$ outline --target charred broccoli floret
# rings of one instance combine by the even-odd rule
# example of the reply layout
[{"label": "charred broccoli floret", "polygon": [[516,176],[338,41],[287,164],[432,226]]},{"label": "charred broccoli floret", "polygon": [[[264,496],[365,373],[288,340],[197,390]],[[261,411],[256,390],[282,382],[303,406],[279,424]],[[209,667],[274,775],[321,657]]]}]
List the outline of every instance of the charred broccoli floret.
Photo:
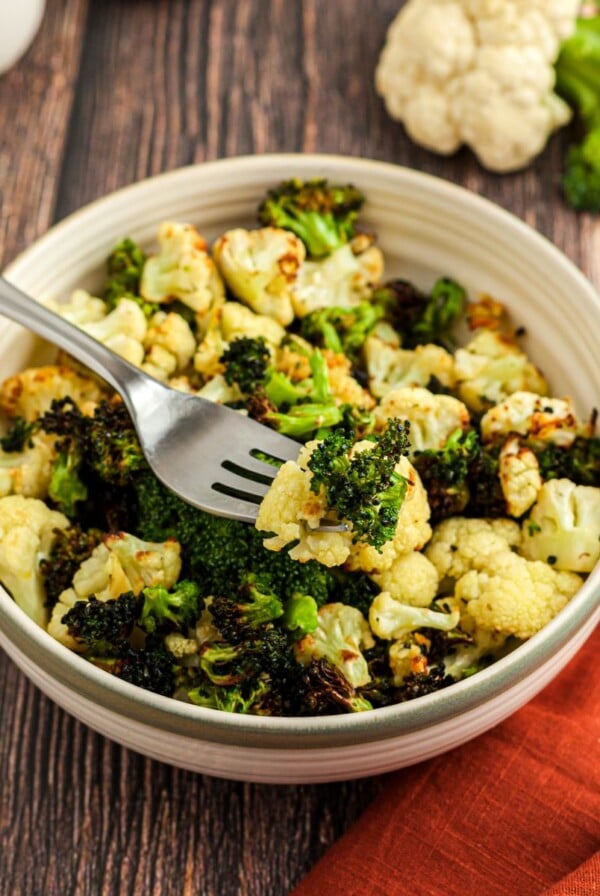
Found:
[{"label": "charred broccoli floret", "polygon": [[402,336],[402,343],[405,348],[412,348],[420,344],[436,343],[452,347],[453,343],[451,336],[452,328],[463,310],[466,302],[466,291],[461,285],[449,278],[439,278],[429,294],[418,289],[414,284],[402,279],[393,280],[374,291],[372,302],[381,308],[382,314]]},{"label": "charred broccoli floret", "polygon": [[37,421],[28,421],[21,417],[17,417],[12,420],[9,428],[5,435],[0,438],[0,449],[5,452],[9,453],[16,452],[22,452],[29,443],[32,437],[39,427]]},{"label": "charred broccoli floret", "polygon": [[115,599],[100,601],[93,595],[86,600],[77,601],[61,619],[71,636],[85,647],[88,653],[109,657],[119,656],[122,649],[128,641],[138,616],[140,605],[139,599],[131,592],[127,592]]},{"label": "charred broccoli floret", "polygon": [[578,485],[600,486],[600,438],[596,437],[588,438],[578,435],[569,447],[559,445],[552,441],[540,442],[531,440],[526,443],[534,452],[539,462],[542,479],[563,478],[569,479]]},{"label": "charred broccoli floret", "polygon": [[74,574],[80,566],[92,553],[95,547],[101,542],[103,533],[96,529],[82,530],[77,524],[68,528],[56,530],[56,537],[48,558],[40,561],[40,571],[43,579],[47,601],[47,606],[53,607],[57,601],[60,594],[71,585]]},{"label": "charred broccoli floret", "polygon": [[355,234],[355,222],[364,203],[364,196],[355,186],[329,184],[326,179],[314,179],[305,182],[299,179],[292,179],[269,191],[259,207],[258,214],[260,223],[264,226],[274,226],[292,231],[301,239],[312,258],[321,258],[330,254],[336,249],[350,241]]},{"label": "charred broccoli floret", "polygon": [[250,573],[243,577],[241,584],[235,597],[217,595],[211,600],[210,611],[214,624],[226,640],[235,644],[247,637],[253,631],[282,616],[284,611],[281,600],[271,589],[267,576]]},{"label": "charred broccoli floret", "polygon": [[199,586],[191,580],[180,580],[170,590],[161,585],[155,585],[144,588],[142,592],[143,602],[139,618],[139,625],[149,633],[171,629],[178,629],[183,632],[196,623],[200,609],[199,605],[200,591]]},{"label": "charred broccoli floret", "polygon": [[134,649],[127,644],[122,647],[119,655],[115,657],[95,656],[87,657],[90,662],[121,679],[142,688],[164,696],[172,696],[174,692],[177,666],[172,655],[161,643],[148,640],[142,649]]},{"label": "charred broccoli floret", "polygon": [[343,430],[331,433],[314,449],[307,466],[312,471],[311,488],[316,494],[323,488],[328,506],[336,511],[339,518],[352,523],[354,539],[364,541],[379,549],[394,536],[399,514],[406,492],[407,480],[395,470],[401,456],[408,452],[408,434],[406,426],[400,420],[392,419],[381,436],[373,444],[373,448],[357,452],[352,457],[348,456],[353,442]]},{"label": "charred broccoli floret", "polygon": [[220,362],[224,367],[224,378],[229,385],[237,384],[241,392],[247,395],[253,394],[257,388],[263,385],[270,363],[270,352],[266,342],[262,337],[255,338],[242,336],[233,340],[220,358]]},{"label": "charred broccoli floret", "polygon": [[431,520],[435,523],[447,517],[462,514],[468,504],[470,495],[468,484],[469,466],[479,452],[479,441],[475,430],[464,431],[458,428],[449,438],[441,451],[429,450],[416,452],[412,461],[426,489],[431,510]]}]

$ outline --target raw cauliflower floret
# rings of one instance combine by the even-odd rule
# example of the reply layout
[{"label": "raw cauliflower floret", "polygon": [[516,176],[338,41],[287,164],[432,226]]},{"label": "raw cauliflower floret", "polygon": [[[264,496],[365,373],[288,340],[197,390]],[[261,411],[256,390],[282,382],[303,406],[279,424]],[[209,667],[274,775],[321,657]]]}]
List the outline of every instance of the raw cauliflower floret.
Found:
[{"label": "raw cauliflower floret", "polygon": [[369,611],[369,623],[372,631],[377,637],[388,640],[394,640],[402,638],[409,633],[421,628],[433,628],[445,631],[449,631],[457,627],[460,617],[460,612],[457,606],[452,606],[449,611],[445,605],[436,605],[432,608],[418,607],[403,603],[395,599],[387,592],[382,592],[372,600]]},{"label": "raw cauliflower floret", "polygon": [[177,541],[170,539],[162,543],[146,542],[129,533],[108,534],[80,566],[73,577],[72,586],[61,593],[51,615],[47,630],[53,637],[73,650],[81,649],[81,645],[71,636],[62,621],[63,617],[77,601],[87,600],[93,595],[100,601],[107,601],[131,591],[137,596],[146,587],[161,585],[168,589],[176,583],[181,569],[181,548]]},{"label": "raw cauliflower floret", "polygon": [[303,562],[314,559],[329,567],[342,565],[348,557],[352,538],[350,531],[334,532],[314,532],[328,511],[324,497],[312,492],[310,486],[312,474],[306,467],[311,451],[319,443],[313,442],[305,445],[297,462],[289,461],[281,466],[272,485],[260,505],[256,526],[259,531],[273,533],[272,537],[266,538],[263,545],[268,549],[278,551],[292,542],[298,542],[290,552],[290,558]]},{"label": "raw cauliflower floret", "polygon": [[225,232],[213,245],[213,257],[226,283],[236,297],[248,305],[256,312],[272,318],[284,327],[293,321],[292,292],[300,267],[305,259],[306,251],[303,242],[292,232],[277,227],[266,227],[254,230],[236,229]]},{"label": "raw cauliflower floret", "polygon": [[418,551],[412,551],[396,557],[389,569],[382,572],[372,574],[372,578],[382,591],[389,593],[393,599],[402,603],[417,607],[429,607],[437,594],[439,582],[439,574],[434,564],[422,553]]},{"label": "raw cauliflower floret", "polygon": [[50,301],[44,304],[75,325],[81,327],[87,324],[102,320],[107,315],[107,306],[103,300],[82,289],[77,289],[71,295],[69,302],[61,303]]},{"label": "raw cauliflower floret", "polygon": [[522,445],[518,436],[514,435],[508,438],[502,446],[499,456],[499,476],[502,490],[506,503],[506,510],[509,515],[517,518],[522,516],[534,503],[542,486],[542,478],[540,472],[539,463],[534,452],[526,446]]},{"label": "raw cauliflower floret", "polygon": [[314,660],[324,658],[338,668],[354,688],[366,685],[371,679],[367,662],[362,653],[360,648],[369,649],[375,645],[368,623],[358,609],[341,603],[331,603],[323,605],[318,612],[318,626],[315,631],[304,636],[294,647],[294,653],[297,661],[304,665],[308,665]]},{"label": "raw cauliflower floret", "polygon": [[441,394],[435,394],[422,387],[404,387],[388,392],[375,410],[375,424],[377,429],[383,430],[390,419],[397,418],[410,422],[409,436],[411,452],[426,450],[442,450],[450,435],[458,429],[466,429],[470,424],[470,413],[462,402],[452,396]]},{"label": "raw cauliflower floret", "polygon": [[406,494],[399,512],[398,521],[393,539],[384,544],[380,551],[366,543],[352,543],[347,563],[348,568],[352,570],[362,570],[369,573],[379,573],[390,569],[397,558],[412,551],[421,549],[428,542],[432,530],[429,524],[430,510],[426,491],[416,470],[406,457],[401,457],[395,469],[397,473],[405,478],[407,482]]},{"label": "raw cauliflower floret", "polygon": [[487,442],[514,433],[543,441],[551,441],[562,447],[569,447],[578,435],[591,436],[590,426],[581,423],[578,419],[571,399],[549,398],[531,391],[517,391],[486,412],[481,419],[481,431],[482,439]]},{"label": "raw cauliflower floret", "polygon": [[484,566],[467,572],[456,584],[454,597],[466,605],[461,616],[461,623],[468,629],[470,621],[476,628],[514,636],[520,639],[527,639],[535,634],[551,621],[581,587],[583,579],[574,573],[555,570],[545,562],[529,560],[510,551],[505,550],[489,556]]},{"label": "raw cauliflower floret", "polygon": [[572,33],[579,6],[577,0],[559,0],[553,4],[508,0],[487,3],[480,0],[408,0],[390,25],[375,73],[376,88],[383,98],[390,116],[403,122],[409,136],[416,142],[440,154],[452,154],[463,144],[470,146],[485,167],[498,171],[512,171],[523,167],[541,152],[553,130],[567,123],[571,115],[569,107],[554,91],[555,77],[553,67],[561,41]]},{"label": "raw cauliflower floret", "polygon": [[321,309],[331,307],[351,308],[370,296],[374,285],[381,280],[383,273],[383,256],[379,248],[372,245],[355,255],[351,244],[347,244],[334,251],[327,258],[317,261],[306,261],[301,265],[292,292],[293,306],[296,316],[302,318],[311,312]]},{"label": "raw cauliflower floret", "polygon": [[197,313],[203,315],[221,304],[226,296],[222,280],[208,251],[208,246],[206,241],[191,224],[174,222],[165,222],[160,225],[158,235],[159,253],[148,258],[143,267],[140,290],[142,296],[152,302],[164,303],[174,299],[178,299]]},{"label": "raw cauliflower floret", "polygon": [[600,557],[600,488],[589,486],[577,485],[568,479],[552,479],[543,484],[529,516],[522,524],[522,552],[528,559],[545,561],[557,569],[586,573],[591,571]]},{"label": "raw cauliflower floret", "polygon": [[44,584],[39,569],[40,561],[49,557],[58,530],[68,528],[69,520],[61,513],[50,509],[39,499],[17,495],[12,495],[0,498],[0,580],[10,593],[18,606],[40,626],[45,626],[48,617]]},{"label": "raw cauliflower floret", "polygon": [[134,365],[138,366],[142,364],[144,356],[144,348],[143,344],[147,329],[147,320],[140,306],[133,299],[122,298],[114,309],[99,321],[87,323],[81,326],[84,331]]},{"label": "raw cauliflower floret", "polygon": [[47,496],[56,454],[54,447],[54,438],[41,433],[36,433],[21,452],[5,452],[0,450],[0,497],[16,494],[43,499]]},{"label": "raw cauliflower floret", "polygon": [[518,548],[521,542],[521,529],[516,521],[504,518],[488,519],[453,517],[442,521],[434,528],[432,537],[425,550],[425,555],[435,567],[441,580],[457,580],[470,570],[480,568],[482,564],[486,564],[488,557],[502,551],[509,551],[513,548]]},{"label": "raw cauliflower floret", "polygon": [[29,368],[6,379],[0,389],[0,408],[10,417],[19,416],[30,422],[49,409],[53,400],[69,396],[84,414],[92,415],[96,406],[106,395],[98,381],[81,374],[64,365],[52,365],[36,368]]},{"label": "raw cauliflower floret", "polygon": [[400,348],[391,344],[377,335],[371,335],[364,341],[363,352],[368,374],[370,391],[380,399],[393,389],[412,386],[426,387],[434,376],[445,387],[452,388],[455,383],[454,359],[452,355],[440,346],[432,344],[419,345],[413,350]]},{"label": "raw cauliflower floret", "polygon": [[482,411],[519,391],[529,391],[544,395],[548,393],[548,385],[542,374],[518,346],[513,338],[491,329],[481,328],[466,346],[457,350],[454,357],[457,389],[460,397],[471,410]]}]

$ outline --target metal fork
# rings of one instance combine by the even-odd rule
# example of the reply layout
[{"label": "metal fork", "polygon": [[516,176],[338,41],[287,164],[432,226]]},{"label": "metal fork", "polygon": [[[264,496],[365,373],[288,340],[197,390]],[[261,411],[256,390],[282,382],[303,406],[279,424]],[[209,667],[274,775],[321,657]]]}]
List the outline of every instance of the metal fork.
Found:
[{"label": "metal fork", "polygon": [[[298,443],[235,411],[198,396],[177,391],[156,380],[118,355],[81,329],[31,298],[4,278],[0,276],[0,313],[57,345],[104,379],[122,398],[130,414],[149,466],[163,483],[185,501],[210,513],[250,523],[256,522],[258,506],[270,486],[277,471],[276,466],[261,459],[265,454],[277,463],[297,459],[300,447]],[[346,528],[323,521],[322,528]]]}]

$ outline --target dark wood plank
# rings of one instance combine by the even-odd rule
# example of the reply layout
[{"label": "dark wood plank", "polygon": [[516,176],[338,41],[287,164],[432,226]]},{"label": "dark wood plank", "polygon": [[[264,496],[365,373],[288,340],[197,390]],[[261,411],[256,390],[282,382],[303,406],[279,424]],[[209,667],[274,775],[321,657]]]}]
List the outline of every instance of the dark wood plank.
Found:
[{"label": "dark wood plank", "polygon": [[[137,179],[185,164],[242,153],[298,150],[347,153],[406,164],[462,184],[508,208],[546,234],[599,283],[600,235],[592,219],[567,212],[559,197],[557,175],[568,133],[559,134],[533,168],[505,178],[486,173],[466,150],[446,160],[410,144],[400,126],[389,119],[373,87],[373,72],[387,27],[400,4],[395,0],[369,4],[355,0],[112,0],[91,4],[82,39],[87,3],[82,0],[52,0],[39,38],[27,60],[0,82],[0,164],[2,199],[1,238],[5,261],[55,220],[98,196]],[[106,741],[66,715],[43,696],[5,658],[0,661],[0,781],[0,892],[17,896],[139,896],[201,896],[283,896],[359,814],[383,783],[378,779],[319,786],[270,787],[210,779],[153,762]]]}]

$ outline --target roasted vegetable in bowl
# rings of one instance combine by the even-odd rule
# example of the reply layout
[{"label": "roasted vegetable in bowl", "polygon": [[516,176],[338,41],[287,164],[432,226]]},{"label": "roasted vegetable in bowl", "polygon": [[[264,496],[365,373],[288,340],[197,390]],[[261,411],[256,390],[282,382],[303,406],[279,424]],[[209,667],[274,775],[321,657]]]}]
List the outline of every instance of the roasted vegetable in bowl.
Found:
[{"label": "roasted vegetable in bowl", "polygon": [[[175,699],[231,712],[286,716],[365,711],[429,694],[479,671],[546,626],[576,593],[600,554],[600,442],[594,434],[594,416],[582,421],[569,399],[550,396],[548,383],[519,344],[520,333],[497,298],[467,295],[461,285],[443,275],[426,289],[384,274],[384,258],[374,235],[360,230],[361,193],[355,187],[295,179],[273,188],[259,206],[259,227],[223,232],[211,245],[187,222],[163,222],[155,251],[123,238],[108,260],[106,284],[98,297],[79,290],[57,310],[171,387],[206,396],[298,439],[298,459],[282,465],[261,507],[256,527],[204,514],[170,493],[149,470],[122,402],[106,386],[68,358],[11,376],[0,388],[0,405],[8,421],[0,452],[0,579],[18,604],[64,646],[114,676]],[[330,531],[317,528],[323,519],[339,524]],[[457,342],[461,326],[469,335]]]}]

